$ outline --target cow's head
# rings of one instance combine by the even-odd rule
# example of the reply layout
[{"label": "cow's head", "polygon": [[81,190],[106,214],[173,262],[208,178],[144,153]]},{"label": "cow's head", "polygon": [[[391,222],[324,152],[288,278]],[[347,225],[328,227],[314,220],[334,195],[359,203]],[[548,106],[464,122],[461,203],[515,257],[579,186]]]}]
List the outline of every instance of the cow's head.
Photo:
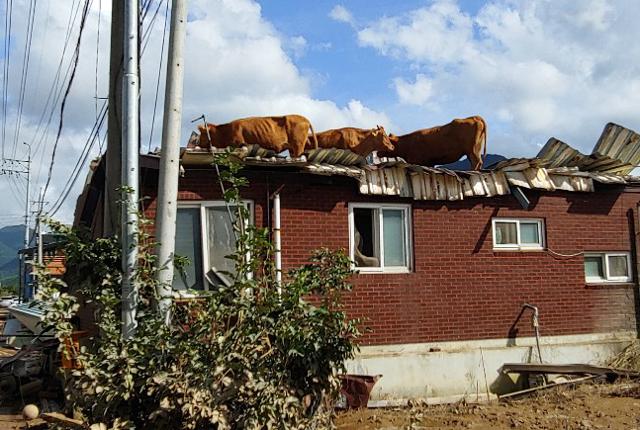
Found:
[{"label": "cow's head", "polygon": [[372,128],[367,139],[369,144],[369,148],[371,152],[376,151],[380,152],[383,151],[394,151],[394,146],[386,132],[383,127],[378,125],[376,128]]},{"label": "cow's head", "polygon": [[394,145],[387,134],[383,126],[378,125],[376,128],[372,129],[372,134],[378,143],[378,147],[377,150],[387,150],[392,151],[395,149]]},{"label": "cow's head", "polygon": [[206,124],[202,124],[198,126],[199,136],[198,142],[200,148],[207,149],[213,146],[213,142],[214,136],[216,130],[216,126],[207,122]]}]

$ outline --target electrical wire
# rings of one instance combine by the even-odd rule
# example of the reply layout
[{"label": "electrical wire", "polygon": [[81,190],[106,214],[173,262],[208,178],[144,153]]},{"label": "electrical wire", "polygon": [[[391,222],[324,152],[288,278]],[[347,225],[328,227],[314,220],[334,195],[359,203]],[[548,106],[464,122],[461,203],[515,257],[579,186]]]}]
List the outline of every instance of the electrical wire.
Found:
[{"label": "electrical wire", "polygon": [[10,49],[11,44],[13,0],[6,0],[5,9],[4,50],[2,97],[2,160],[5,161],[6,124],[8,103],[8,90],[11,54]]},{"label": "electrical wire", "polygon": [[16,126],[14,132],[14,139],[12,155],[15,158],[17,148],[20,135],[20,131],[22,122],[22,117],[24,105],[24,100],[26,91],[29,66],[33,34],[33,30],[35,18],[36,6],[35,0],[30,0],[27,22],[27,35],[25,41],[25,46],[23,54],[23,59],[19,91],[17,112],[16,121]]},{"label": "electrical wire", "polygon": [[577,257],[584,254],[585,252],[583,251],[571,254],[565,254],[554,251],[548,248],[545,248],[545,252],[546,252],[553,256],[557,257],[566,258],[568,259]]},{"label": "electrical wire", "polygon": [[72,86],[77,70],[79,59],[80,48],[82,37],[84,30],[90,2],[89,0],[85,0],[80,25],[78,37],[75,48],[73,58],[73,68],[60,108],[60,116],[57,134],[53,147],[48,172],[47,179],[44,187],[43,198],[46,196],[46,193],[50,184],[57,150],[64,123],[64,113],[66,102]]},{"label": "electrical wire", "polygon": [[84,147],[72,171],[72,173],[63,187],[63,190],[58,198],[54,203],[51,210],[47,212],[50,217],[54,216],[62,206],[76,182],[85,165],[89,155],[96,141],[99,141],[99,133],[107,113],[107,102],[105,101],[101,109],[98,122],[96,122],[88,137]]},{"label": "electrical wire", "polygon": [[149,139],[147,152],[151,152],[151,146],[154,132],[157,109],[159,90],[161,78],[161,74],[164,57],[165,43],[167,27],[168,19],[169,4],[168,0],[166,2],[164,21],[163,33],[161,49],[160,60],[158,66],[157,78],[155,91],[154,104]]},{"label": "electrical wire", "polygon": [[101,19],[102,5],[102,0],[99,0],[98,9],[97,37],[96,40],[96,50],[95,73],[94,98],[95,116],[96,122],[98,119],[98,84],[99,58],[100,36]]}]

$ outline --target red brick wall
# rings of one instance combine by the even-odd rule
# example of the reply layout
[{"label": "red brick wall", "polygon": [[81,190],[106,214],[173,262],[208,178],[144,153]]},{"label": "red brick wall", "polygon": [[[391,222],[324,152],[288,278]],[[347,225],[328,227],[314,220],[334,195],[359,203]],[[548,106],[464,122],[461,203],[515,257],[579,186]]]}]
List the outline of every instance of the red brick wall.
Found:
[{"label": "red brick wall", "polygon": [[[491,218],[495,216],[544,218],[547,246],[557,252],[568,254],[584,251],[633,251],[631,218],[640,195],[611,189],[596,193],[543,193],[527,190],[533,208],[523,211],[512,196],[470,199],[460,202],[425,202],[389,197],[359,196],[355,181],[347,178],[304,175],[297,173],[282,174],[250,172],[251,185],[242,195],[255,201],[255,220],[258,225],[267,225],[270,216],[266,196],[285,183],[281,192],[283,263],[285,270],[304,263],[312,250],[319,247],[349,248],[347,202],[400,202],[412,204],[414,259],[413,272],[408,274],[360,274],[353,278],[354,290],[344,300],[350,316],[361,318],[372,331],[363,338],[364,344],[389,344],[507,337],[522,304],[528,302],[540,308],[540,329],[543,336],[588,333],[636,329],[636,289],[633,285],[615,286],[585,286],[582,256],[558,259],[545,252],[496,252],[492,251]],[[217,199],[220,195],[215,176],[208,170],[188,171],[180,183],[181,200]],[[530,316],[526,315],[510,334],[531,335]],[[146,214],[153,216],[156,204],[152,198]]]}]

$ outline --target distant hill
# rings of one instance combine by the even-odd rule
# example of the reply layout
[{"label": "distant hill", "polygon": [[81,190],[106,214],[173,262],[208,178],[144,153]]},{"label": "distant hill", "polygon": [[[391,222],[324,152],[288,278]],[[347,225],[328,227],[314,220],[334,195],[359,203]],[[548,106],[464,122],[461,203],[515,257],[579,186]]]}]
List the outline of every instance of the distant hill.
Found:
[{"label": "distant hill", "polygon": [[15,225],[0,228],[0,280],[3,285],[17,284],[18,280],[18,258],[17,254],[18,250],[22,248],[24,237],[24,225]]},{"label": "distant hill", "polygon": [[[438,166],[452,170],[470,170],[470,164],[467,158],[465,158],[456,162],[447,164],[446,165]],[[498,154],[487,154],[482,168],[486,168],[501,161],[507,158],[503,156]]]}]

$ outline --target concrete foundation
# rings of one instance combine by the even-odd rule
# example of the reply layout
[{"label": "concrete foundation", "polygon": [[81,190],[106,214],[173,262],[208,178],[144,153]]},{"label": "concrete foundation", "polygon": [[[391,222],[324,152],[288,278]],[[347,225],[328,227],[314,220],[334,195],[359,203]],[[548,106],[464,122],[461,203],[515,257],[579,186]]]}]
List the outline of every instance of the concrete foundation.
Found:
[{"label": "concrete foundation", "polygon": [[[349,373],[373,375],[382,374],[383,376],[373,389],[371,400],[378,404],[396,404],[408,399],[422,398],[435,402],[456,401],[463,397],[470,401],[481,401],[487,398],[487,390],[491,396],[511,391],[521,386],[522,381],[513,379],[518,375],[506,376],[499,371],[503,363],[521,363],[538,362],[535,337],[512,339],[497,339],[362,347],[361,351],[355,359],[347,363]],[[602,364],[638,337],[635,331],[613,333],[541,337],[541,350],[542,360],[547,363],[560,364],[579,363]]]}]

